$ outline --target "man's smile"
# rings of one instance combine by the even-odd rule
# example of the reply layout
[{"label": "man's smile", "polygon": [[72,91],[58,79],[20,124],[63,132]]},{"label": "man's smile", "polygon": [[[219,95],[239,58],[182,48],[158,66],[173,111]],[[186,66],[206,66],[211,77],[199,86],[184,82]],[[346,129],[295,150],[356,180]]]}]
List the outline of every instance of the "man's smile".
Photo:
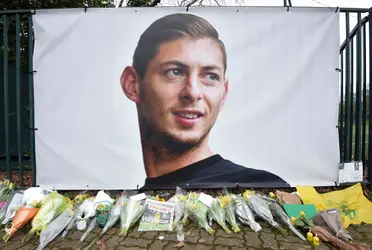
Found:
[{"label": "man's smile", "polygon": [[201,112],[197,110],[177,110],[179,111],[175,111],[172,113],[176,115],[177,116],[178,116],[188,119],[195,119],[200,117],[204,115],[203,112]]},{"label": "man's smile", "polygon": [[171,112],[175,115],[176,120],[181,124],[181,125],[189,127],[194,125],[196,122],[200,120],[200,118],[204,116],[203,112],[196,110],[179,110]]}]

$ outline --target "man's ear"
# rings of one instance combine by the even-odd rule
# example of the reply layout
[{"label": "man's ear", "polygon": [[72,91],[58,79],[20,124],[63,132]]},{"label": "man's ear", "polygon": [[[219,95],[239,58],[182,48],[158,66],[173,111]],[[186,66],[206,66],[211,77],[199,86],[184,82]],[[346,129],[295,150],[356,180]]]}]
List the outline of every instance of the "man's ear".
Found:
[{"label": "man's ear", "polygon": [[221,103],[221,108],[223,107],[226,100],[226,99],[228,92],[229,88],[229,84],[228,79],[226,79],[224,85],[224,92],[223,97]]},{"label": "man's ear", "polygon": [[128,99],[132,100],[134,102],[138,103],[140,100],[139,86],[140,78],[137,72],[133,67],[129,66],[127,66],[123,71],[120,79],[121,85],[122,88],[124,92]]}]

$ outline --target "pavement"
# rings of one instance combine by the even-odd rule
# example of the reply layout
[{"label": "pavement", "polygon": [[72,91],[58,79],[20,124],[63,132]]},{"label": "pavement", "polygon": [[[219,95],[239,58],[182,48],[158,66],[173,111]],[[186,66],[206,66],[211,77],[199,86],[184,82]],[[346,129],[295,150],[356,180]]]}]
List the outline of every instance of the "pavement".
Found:
[{"label": "pavement", "polygon": [[[241,226],[241,233],[227,235],[218,225],[214,224],[212,228],[216,230],[215,235],[211,236],[206,233],[204,229],[199,229],[195,223],[188,224],[185,230],[185,245],[179,249],[206,250],[225,250],[248,249],[292,249],[296,250],[307,249],[313,249],[311,246],[304,243],[289,230],[289,236],[284,237],[278,233],[279,232],[264,221],[258,221],[262,228],[262,232],[254,233],[249,226]],[[138,250],[142,249],[153,250],[159,250],[176,249],[177,240],[175,232],[139,232],[136,227],[125,237],[117,236],[120,229],[118,223],[114,228],[110,229],[102,238],[99,244],[95,245],[92,249],[103,250]],[[357,243],[366,243],[372,250],[372,224],[352,225],[347,229]],[[55,250],[74,249],[83,233],[77,230],[69,233],[66,239],[60,241],[58,238],[51,242],[45,250]],[[39,243],[38,238],[33,242],[23,245],[22,240],[25,234],[26,230],[22,230],[17,233],[6,244],[0,241],[0,250],[26,249],[35,249]],[[85,247],[100,231],[100,228],[96,227],[86,239]],[[318,248],[319,250],[336,249],[322,242]],[[165,238],[160,240],[160,235]]]}]

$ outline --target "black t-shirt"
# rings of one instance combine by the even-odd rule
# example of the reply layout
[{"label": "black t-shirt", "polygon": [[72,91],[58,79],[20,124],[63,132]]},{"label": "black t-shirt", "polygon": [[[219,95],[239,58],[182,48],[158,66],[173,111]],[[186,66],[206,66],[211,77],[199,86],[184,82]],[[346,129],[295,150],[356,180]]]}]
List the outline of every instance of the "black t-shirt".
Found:
[{"label": "black t-shirt", "polygon": [[248,168],[236,164],[223,158],[217,154],[167,174],[153,178],[147,178],[145,181],[145,185],[141,188],[142,190],[155,189],[174,189],[178,186],[182,188],[221,188],[225,187],[260,188],[283,188],[290,187],[283,179],[273,174],[263,170]]}]

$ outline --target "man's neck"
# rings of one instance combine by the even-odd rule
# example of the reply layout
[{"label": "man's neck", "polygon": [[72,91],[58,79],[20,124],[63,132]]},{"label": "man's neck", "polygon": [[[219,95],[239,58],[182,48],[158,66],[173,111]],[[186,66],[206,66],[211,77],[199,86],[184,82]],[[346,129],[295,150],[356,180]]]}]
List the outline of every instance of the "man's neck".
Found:
[{"label": "man's neck", "polygon": [[160,152],[158,147],[155,151],[153,146],[142,146],[143,152],[144,161],[146,172],[148,178],[153,178],[161,176],[172,172],[204,159],[214,155],[208,145],[208,139],[206,138],[203,143],[193,150],[188,151],[176,157],[169,155],[166,149]]}]

